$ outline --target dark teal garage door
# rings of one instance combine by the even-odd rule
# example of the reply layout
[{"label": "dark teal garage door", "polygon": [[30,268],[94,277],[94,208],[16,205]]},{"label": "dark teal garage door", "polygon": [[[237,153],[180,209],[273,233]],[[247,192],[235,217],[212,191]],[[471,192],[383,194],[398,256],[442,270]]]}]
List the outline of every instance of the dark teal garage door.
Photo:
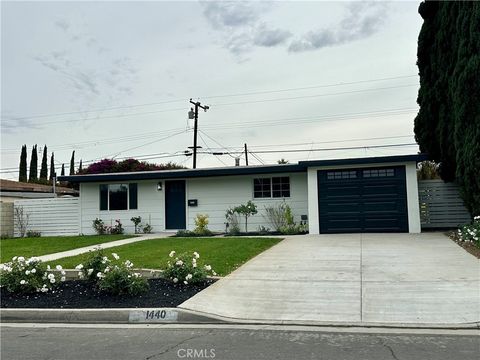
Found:
[{"label": "dark teal garage door", "polygon": [[320,233],[326,233],[390,232],[408,232],[407,202],[405,172],[405,166],[391,167],[354,169],[324,170],[318,172],[318,190]]}]

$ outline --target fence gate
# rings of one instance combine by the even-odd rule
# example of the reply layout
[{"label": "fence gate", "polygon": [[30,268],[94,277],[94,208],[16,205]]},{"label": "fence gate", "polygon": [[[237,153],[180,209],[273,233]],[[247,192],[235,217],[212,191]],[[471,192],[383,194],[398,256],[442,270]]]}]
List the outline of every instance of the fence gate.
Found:
[{"label": "fence gate", "polygon": [[425,229],[444,228],[454,228],[471,222],[471,217],[462,200],[459,193],[459,189],[457,185],[453,183],[447,183],[442,180],[418,180],[421,227]]},{"label": "fence gate", "polygon": [[[27,231],[39,231],[42,236],[71,235],[78,235],[80,231],[79,220],[79,197],[71,198],[55,198],[41,199],[19,200],[14,202],[15,208],[22,207],[25,214],[28,214],[28,222]],[[16,218],[15,221],[15,236],[19,236],[18,228]]]}]

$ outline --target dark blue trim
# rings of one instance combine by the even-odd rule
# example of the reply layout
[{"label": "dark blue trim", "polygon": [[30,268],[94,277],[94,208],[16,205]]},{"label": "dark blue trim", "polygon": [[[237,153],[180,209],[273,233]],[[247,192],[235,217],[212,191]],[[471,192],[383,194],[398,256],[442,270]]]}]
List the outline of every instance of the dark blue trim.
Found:
[{"label": "dark blue trim", "polygon": [[301,161],[298,164],[305,167],[324,166],[332,166],[351,165],[372,164],[385,163],[408,162],[413,162],[411,161],[420,162],[426,160],[428,160],[428,156],[425,154],[415,154],[413,155],[403,155],[391,156],[375,157],[359,158],[341,159],[323,160]]},{"label": "dark blue trim", "polygon": [[175,179],[224,176],[243,175],[255,175],[285,173],[306,172],[308,167],[319,166],[331,166],[384,163],[407,162],[413,161],[420,162],[428,159],[427,155],[423,154],[418,154],[414,155],[407,155],[376,157],[324,160],[301,161],[297,164],[250,166],[223,168],[190,169],[180,170],[171,170],[140,172],[122,173],[114,173],[87,175],[61,176],[57,180],[76,183],[89,182],[116,181],[154,180],[167,179]]}]

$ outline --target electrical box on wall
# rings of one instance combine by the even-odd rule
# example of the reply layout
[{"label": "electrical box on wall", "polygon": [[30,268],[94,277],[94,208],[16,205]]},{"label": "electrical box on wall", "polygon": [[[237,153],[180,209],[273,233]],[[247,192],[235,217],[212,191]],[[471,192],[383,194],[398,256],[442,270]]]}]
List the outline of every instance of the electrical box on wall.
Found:
[{"label": "electrical box on wall", "polygon": [[188,202],[188,206],[193,207],[199,206],[198,205],[198,200],[196,199],[189,199]]}]

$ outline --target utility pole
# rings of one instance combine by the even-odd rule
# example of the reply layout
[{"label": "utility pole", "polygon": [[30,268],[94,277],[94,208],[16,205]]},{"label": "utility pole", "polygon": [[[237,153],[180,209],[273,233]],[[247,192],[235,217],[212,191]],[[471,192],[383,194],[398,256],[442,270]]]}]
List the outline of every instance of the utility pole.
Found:
[{"label": "utility pole", "polygon": [[190,109],[189,114],[189,119],[194,119],[194,134],[193,155],[193,169],[197,168],[196,167],[197,149],[197,143],[198,121],[198,109],[200,108],[204,110],[206,112],[209,108],[209,106],[202,106],[200,102],[195,102],[190,99],[190,103],[194,105],[195,107]]},{"label": "utility pole", "polygon": [[248,154],[247,145],[245,142],[244,147],[245,156],[246,166],[248,166]]}]

